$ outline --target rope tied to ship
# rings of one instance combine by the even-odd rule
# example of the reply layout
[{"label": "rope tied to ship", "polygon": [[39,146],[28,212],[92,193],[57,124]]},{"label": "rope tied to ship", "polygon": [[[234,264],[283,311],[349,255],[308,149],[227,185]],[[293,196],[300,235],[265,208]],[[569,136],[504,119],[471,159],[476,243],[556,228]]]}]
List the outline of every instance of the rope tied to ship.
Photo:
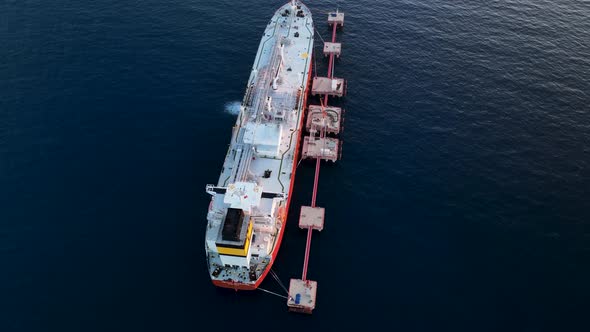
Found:
[{"label": "rope tied to ship", "polygon": [[325,42],[318,30],[314,27],[314,29],[316,33],[320,38],[322,41],[322,43],[326,43]]},{"label": "rope tied to ship", "polygon": [[260,287],[257,288],[257,289],[270,294],[273,295],[286,299],[288,299],[288,297],[271,291],[264,289]]},{"label": "rope tied to ship", "polygon": [[273,271],[271,267],[270,272],[273,277],[277,282],[283,289],[288,296],[289,294],[287,289],[281,281],[280,279],[274,270]]}]

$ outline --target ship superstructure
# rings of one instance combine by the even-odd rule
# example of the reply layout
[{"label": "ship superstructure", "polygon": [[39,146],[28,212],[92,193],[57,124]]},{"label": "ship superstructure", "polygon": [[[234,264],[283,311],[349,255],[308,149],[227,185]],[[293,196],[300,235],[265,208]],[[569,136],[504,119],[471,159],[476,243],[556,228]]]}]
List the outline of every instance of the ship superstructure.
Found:
[{"label": "ship superstructure", "polygon": [[212,196],[208,211],[205,247],[210,276],[215,285],[235,289],[256,289],[269,271],[278,253],[285,226],[295,176],[307,94],[310,80],[314,35],[313,21],[310,10],[299,1],[291,1],[278,9],[268,24],[262,37],[247,85],[240,111],[232,131],[231,139],[217,185],[207,185],[206,190]]}]

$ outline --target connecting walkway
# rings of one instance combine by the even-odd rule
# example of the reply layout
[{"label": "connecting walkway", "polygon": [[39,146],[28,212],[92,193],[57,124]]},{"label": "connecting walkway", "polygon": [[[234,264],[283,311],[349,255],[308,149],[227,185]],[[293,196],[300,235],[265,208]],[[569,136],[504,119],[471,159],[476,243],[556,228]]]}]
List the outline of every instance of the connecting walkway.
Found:
[{"label": "connecting walkway", "polygon": [[325,216],[325,209],[316,205],[317,191],[318,187],[321,161],[326,160],[335,162],[340,159],[341,143],[338,138],[326,137],[328,133],[337,134],[341,132],[343,110],[336,107],[328,106],[328,96],[335,96],[341,97],[345,95],[345,81],[340,78],[334,78],[333,71],[334,56],[340,56],[341,44],[336,42],[336,33],[338,26],[342,27],[344,23],[344,13],[338,11],[328,14],[328,23],[332,28],[332,41],[324,44],[324,54],[329,57],[328,73],[326,77],[315,77],[313,81],[311,95],[322,95],[321,105],[313,105],[309,106],[306,125],[309,135],[304,137],[302,152],[302,158],[312,158],[316,159],[314,181],[311,205],[301,207],[299,222],[299,227],[307,230],[307,240],[301,279],[290,279],[287,304],[290,311],[311,314],[316,305],[317,295],[317,281],[307,280],[307,274],[313,230],[323,231]]}]

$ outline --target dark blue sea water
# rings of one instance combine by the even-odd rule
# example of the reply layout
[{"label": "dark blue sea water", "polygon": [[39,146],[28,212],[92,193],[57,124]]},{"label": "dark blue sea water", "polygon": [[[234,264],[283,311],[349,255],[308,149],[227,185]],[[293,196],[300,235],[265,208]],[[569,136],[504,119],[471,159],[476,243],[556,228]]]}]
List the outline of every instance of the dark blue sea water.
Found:
[{"label": "dark blue sea water", "polygon": [[[322,168],[318,204],[327,208],[326,228],[314,237],[308,277],[319,282],[317,307],[312,317],[289,314],[283,299],[261,292],[239,293],[213,288],[206,271],[204,251],[205,217],[209,198],[203,187],[217,180],[234,120],[231,104],[240,101],[262,32],[273,12],[284,0],[205,0],[171,1],[5,0],[0,2],[0,331],[177,331],[274,329],[287,330],[346,330],[356,324],[363,330],[414,331],[589,331],[590,303],[590,2],[581,0],[425,1],[309,1],[320,36],[329,37],[325,14],[337,6],[346,13],[342,57],[336,64],[336,75],[348,79],[348,95],[339,103],[347,108],[342,161]],[[300,204],[310,204],[313,164],[300,164],[288,228],[274,269],[284,282],[301,275],[306,234],[297,228],[296,219]],[[282,289],[269,278],[262,287],[278,292]],[[318,58],[318,74],[326,71],[325,59]]]}]

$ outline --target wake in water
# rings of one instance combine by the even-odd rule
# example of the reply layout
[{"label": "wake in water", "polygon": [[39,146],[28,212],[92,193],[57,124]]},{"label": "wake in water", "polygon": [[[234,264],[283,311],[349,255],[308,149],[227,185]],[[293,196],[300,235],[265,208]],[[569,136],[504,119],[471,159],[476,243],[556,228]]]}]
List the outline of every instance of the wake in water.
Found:
[{"label": "wake in water", "polygon": [[238,101],[233,101],[225,104],[224,109],[225,112],[233,115],[237,115],[240,113],[240,109],[241,103]]}]

